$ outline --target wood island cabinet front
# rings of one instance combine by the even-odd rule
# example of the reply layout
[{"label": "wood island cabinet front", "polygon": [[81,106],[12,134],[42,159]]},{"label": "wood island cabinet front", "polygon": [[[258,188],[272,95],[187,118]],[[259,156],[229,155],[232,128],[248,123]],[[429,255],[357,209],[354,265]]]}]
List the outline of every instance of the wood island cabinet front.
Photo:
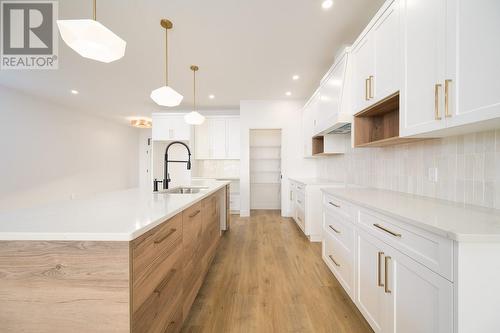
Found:
[{"label": "wood island cabinet front", "polygon": [[132,256],[132,321],[131,325],[133,333],[180,332],[183,322],[186,318],[203,283],[206,274],[214,257],[220,235],[219,196],[217,192],[197,203],[133,241],[131,246]]}]

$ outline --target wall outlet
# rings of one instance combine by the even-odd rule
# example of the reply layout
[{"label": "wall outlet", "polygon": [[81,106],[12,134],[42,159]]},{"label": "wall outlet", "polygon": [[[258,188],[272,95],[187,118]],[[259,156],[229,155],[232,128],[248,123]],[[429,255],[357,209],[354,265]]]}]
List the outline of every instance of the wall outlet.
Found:
[{"label": "wall outlet", "polygon": [[431,182],[437,183],[438,181],[438,171],[437,167],[430,167],[428,170],[428,180]]}]

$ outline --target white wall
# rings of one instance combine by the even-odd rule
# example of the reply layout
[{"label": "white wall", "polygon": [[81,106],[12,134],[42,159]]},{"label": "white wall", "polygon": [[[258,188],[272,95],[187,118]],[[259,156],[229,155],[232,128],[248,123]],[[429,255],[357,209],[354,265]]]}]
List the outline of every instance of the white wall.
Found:
[{"label": "white wall", "polygon": [[66,108],[4,87],[0,87],[0,149],[1,153],[0,172],[0,210],[19,208],[54,201],[70,199],[73,195],[77,197],[98,192],[118,190],[138,186],[138,130],[131,127]]},{"label": "white wall", "polygon": [[288,193],[289,187],[288,176],[303,177],[312,177],[316,174],[314,161],[303,158],[303,145],[301,123],[301,111],[304,101],[292,100],[262,101],[254,100],[240,101],[241,137],[240,193],[241,197],[241,216],[249,216],[250,212],[250,166],[249,137],[250,129],[282,129],[282,163],[281,165],[283,177],[282,184],[282,216],[289,216],[288,197],[283,193]]}]

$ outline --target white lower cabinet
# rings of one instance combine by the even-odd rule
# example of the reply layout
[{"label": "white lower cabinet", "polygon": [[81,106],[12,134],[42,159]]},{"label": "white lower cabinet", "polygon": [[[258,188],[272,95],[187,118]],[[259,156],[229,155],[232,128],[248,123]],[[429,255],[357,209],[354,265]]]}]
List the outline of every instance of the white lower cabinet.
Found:
[{"label": "white lower cabinet", "polygon": [[453,284],[449,281],[371,235],[360,229],[357,234],[357,264],[358,272],[356,282],[357,289],[356,304],[375,332],[424,333],[453,333]]},{"label": "white lower cabinet", "polygon": [[362,233],[357,233],[357,259],[356,290],[355,302],[363,315],[375,332],[388,332],[387,327],[387,313],[386,306],[387,300],[384,294],[384,290],[382,286],[383,283],[381,275],[381,259],[384,253],[381,242],[374,238]]},{"label": "white lower cabinet", "polygon": [[388,298],[387,313],[389,319],[387,323],[387,332],[410,333],[453,333],[453,284],[449,281],[396,250],[387,250],[384,257],[384,266],[387,265],[387,273],[384,283],[389,291],[384,295]]},{"label": "white lower cabinet", "polygon": [[[353,205],[347,206],[336,199],[325,195],[324,201],[324,224],[323,259],[375,332],[388,333],[454,333],[454,289],[453,282],[444,277],[441,269],[432,270],[428,262],[419,256],[411,257],[405,253],[415,253],[404,248],[410,245],[418,249],[427,244],[412,234],[395,232],[394,225],[375,223],[383,228],[370,229],[359,220],[366,211]],[[439,243],[426,232],[412,229],[414,233],[425,236],[431,241]],[[385,233],[399,242],[387,241]],[[436,261],[443,267],[453,264]],[[352,211],[355,218],[351,219],[347,213]],[[436,250],[434,255],[437,259],[440,252]],[[431,260],[432,256],[426,259]],[[452,257],[448,260],[453,261]]]}]

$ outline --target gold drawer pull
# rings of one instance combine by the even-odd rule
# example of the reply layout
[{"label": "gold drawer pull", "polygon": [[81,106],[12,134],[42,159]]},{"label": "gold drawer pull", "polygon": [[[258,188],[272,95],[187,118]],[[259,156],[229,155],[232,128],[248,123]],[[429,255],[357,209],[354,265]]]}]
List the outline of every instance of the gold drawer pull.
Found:
[{"label": "gold drawer pull", "polygon": [[448,79],[446,80],[445,81],[445,116],[446,118],[450,118],[452,116],[449,112],[449,86],[452,81],[453,80]]},{"label": "gold drawer pull", "polygon": [[373,82],[374,76],[369,76],[369,99],[370,99],[374,98],[373,91]]},{"label": "gold drawer pull", "polygon": [[335,207],[340,208],[340,205],[338,205],[332,202],[329,202],[329,204]]},{"label": "gold drawer pull", "polygon": [[388,275],[389,267],[389,260],[391,260],[391,258],[392,257],[389,256],[385,257],[385,285],[384,287],[385,293],[391,293],[391,291],[389,288],[388,278],[389,274]]},{"label": "gold drawer pull", "polygon": [[159,244],[161,243],[174,233],[175,233],[177,229],[173,228],[172,228],[166,235],[159,239],[155,240],[154,239],[154,244]]},{"label": "gold drawer pull", "polygon": [[192,218],[198,215],[198,214],[202,211],[198,210],[197,211],[189,216],[189,218]]},{"label": "gold drawer pull", "polygon": [[402,237],[402,235],[398,233],[392,231],[384,227],[379,224],[375,223],[377,224],[374,224],[372,225],[379,229],[392,235],[393,236],[398,237]]},{"label": "gold drawer pull", "polygon": [[336,229],[331,225],[328,226],[335,232],[339,234],[342,233]]},{"label": "gold drawer pull", "polygon": [[369,92],[368,94],[369,86],[369,78],[368,78],[366,79],[365,80],[365,100],[368,101],[369,99]]},{"label": "gold drawer pull", "polygon": [[167,275],[158,286],[154,289],[154,293],[158,294],[162,294],[161,293],[165,287],[175,274],[177,270],[175,269],[171,269]]},{"label": "gold drawer pull", "polygon": [[334,259],[332,255],[329,255],[330,260],[338,267],[340,267],[340,264],[337,263],[335,259]]},{"label": "gold drawer pull", "polygon": [[377,264],[378,276],[377,284],[379,287],[383,287],[384,285],[381,280],[382,280],[381,275],[381,267],[380,269],[381,262],[381,258],[384,254],[384,252],[378,252],[378,260]]},{"label": "gold drawer pull", "polygon": [[302,204],[302,201],[301,200],[297,200],[299,204]]},{"label": "gold drawer pull", "polygon": [[435,87],[435,120],[440,120],[442,119],[439,112],[439,91],[442,85],[440,84],[436,84]]}]

